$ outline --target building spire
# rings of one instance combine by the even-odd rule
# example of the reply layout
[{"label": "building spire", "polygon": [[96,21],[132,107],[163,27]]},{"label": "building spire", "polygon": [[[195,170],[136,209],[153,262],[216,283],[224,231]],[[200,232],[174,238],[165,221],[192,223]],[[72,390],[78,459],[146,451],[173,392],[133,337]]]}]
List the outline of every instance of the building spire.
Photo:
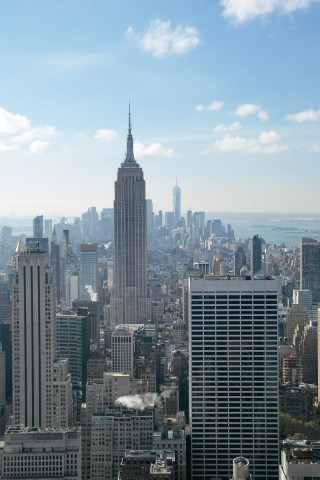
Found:
[{"label": "building spire", "polygon": [[128,133],[131,134],[132,125],[131,122],[131,118],[130,103],[130,99],[129,101],[129,120],[128,129]]},{"label": "building spire", "polygon": [[133,165],[137,165],[137,164],[134,157],[133,146],[133,139],[131,131],[132,127],[131,121],[131,117],[130,100],[129,102],[129,112],[128,125],[127,146],[126,157],[124,163],[124,165],[129,166],[133,164]]}]

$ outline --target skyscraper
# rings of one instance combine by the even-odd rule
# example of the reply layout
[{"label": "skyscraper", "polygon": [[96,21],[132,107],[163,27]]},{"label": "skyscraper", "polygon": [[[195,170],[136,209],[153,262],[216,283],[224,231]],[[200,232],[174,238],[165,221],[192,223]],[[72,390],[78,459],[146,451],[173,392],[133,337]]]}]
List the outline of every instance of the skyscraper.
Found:
[{"label": "skyscraper", "polygon": [[12,286],[12,310],[13,392],[13,420],[15,424],[22,424],[28,427],[57,427],[66,426],[72,422],[71,413],[72,404],[71,389],[71,379],[67,372],[68,367],[67,360],[61,361],[56,361],[56,341],[55,322],[56,306],[55,285],[51,269],[48,265],[46,253],[37,248],[29,248],[19,253]]},{"label": "skyscraper", "polygon": [[42,238],[43,236],[43,215],[39,216],[38,216],[33,219],[33,237],[38,238]]},{"label": "skyscraper", "polygon": [[174,221],[174,225],[176,228],[179,224],[181,217],[181,190],[177,183],[176,182],[176,186],[173,189],[173,203]]},{"label": "skyscraper", "polygon": [[253,276],[259,273],[262,269],[262,244],[261,239],[258,235],[254,235],[250,240],[249,245],[251,264],[251,275]]},{"label": "skyscraper", "polygon": [[80,245],[80,254],[79,259],[80,263],[79,278],[79,300],[92,300],[94,301],[98,300],[98,255],[98,245],[95,243],[84,243]]},{"label": "skyscraper", "polygon": [[133,373],[134,345],[134,341],[133,332],[126,329],[117,329],[112,335],[112,371],[120,373],[128,373],[133,377]]},{"label": "skyscraper", "polygon": [[56,300],[54,283],[50,267],[48,267],[46,254],[36,249],[29,249],[19,255],[13,283],[13,323],[12,327],[13,335],[13,407],[14,423],[40,427],[52,426],[53,371],[55,355],[55,310]]},{"label": "skyscraper", "polygon": [[189,383],[192,463],[192,480],[230,479],[232,475],[232,460],[239,455],[249,458],[254,480],[278,479],[278,354],[277,281],[272,279],[248,279],[248,277],[207,277],[203,278],[190,278],[189,289],[190,319],[190,379]]},{"label": "skyscraper", "polygon": [[300,249],[300,289],[309,289],[312,293],[312,300],[314,304],[320,302],[320,243],[314,239],[306,238],[301,238]]},{"label": "skyscraper", "polygon": [[127,149],[125,159],[119,168],[115,185],[114,218],[114,288],[111,300],[111,315],[113,323],[118,324],[143,323],[148,319],[147,298],[147,277],[146,210],[145,183],[142,169],[135,160],[133,148],[133,138],[131,132],[131,117],[129,108],[129,126],[127,138]]}]

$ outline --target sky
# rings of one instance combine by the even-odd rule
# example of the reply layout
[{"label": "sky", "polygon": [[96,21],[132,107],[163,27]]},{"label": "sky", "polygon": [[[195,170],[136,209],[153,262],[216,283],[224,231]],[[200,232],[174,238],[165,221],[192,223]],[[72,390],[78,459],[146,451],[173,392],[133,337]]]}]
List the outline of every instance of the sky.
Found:
[{"label": "sky", "polygon": [[182,191],[182,212],[188,209],[215,212],[320,212],[319,176],[320,170],[320,0],[102,0],[0,0],[0,159],[1,165],[0,216],[43,215],[78,216],[93,205],[100,209],[113,206],[115,174],[125,155],[129,99],[131,103],[135,156],[144,171],[148,197],[153,200],[154,210],[172,211],[172,189],[177,179]]}]

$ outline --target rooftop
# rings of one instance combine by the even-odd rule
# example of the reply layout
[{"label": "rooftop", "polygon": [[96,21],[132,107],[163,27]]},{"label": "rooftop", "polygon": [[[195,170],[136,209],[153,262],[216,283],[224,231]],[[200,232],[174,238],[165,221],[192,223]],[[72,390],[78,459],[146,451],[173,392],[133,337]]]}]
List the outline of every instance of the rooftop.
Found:
[{"label": "rooftop", "polygon": [[7,428],[7,429],[5,433],[8,434],[24,434],[51,433],[59,433],[76,432],[80,432],[81,428],[79,427],[69,427],[53,428],[45,427],[47,428],[33,427],[26,427],[23,425],[12,425]]}]

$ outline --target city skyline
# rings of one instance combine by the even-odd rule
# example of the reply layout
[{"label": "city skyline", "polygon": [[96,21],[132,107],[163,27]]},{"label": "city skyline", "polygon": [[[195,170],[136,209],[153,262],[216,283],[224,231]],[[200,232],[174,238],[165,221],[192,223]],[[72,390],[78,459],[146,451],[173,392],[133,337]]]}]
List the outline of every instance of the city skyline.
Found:
[{"label": "city skyline", "polygon": [[[54,210],[68,215],[83,211],[90,205],[111,206],[113,198],[113,175],[124,149],[125,125],[123,120],[129,98],[132,104],[136,142],[135,147],[137,161],[143,162],[147,187],[146,198],[152,198],[155,209],[171,210],[170,192],[178,175],[183,195],[183,210],[230,211],[279,211],[320,212],[315,180],[319,171],[319,68],[316,56],[320,35],[318,29],[320,10],[318,2],[310,0],[303,2],[266,1],[263,7],[256,1],[242,0],[240,9],[235,2],[201,0],[200,6],[179,1],[172,4],[166,0],[160,4],[142,0],[138,10],[127,0],[119,2],[95,0],[91,2],[68,0],[62,6],[57,3],[45,4],[32,0],[27,5],[20,1],[3,6],[0,56],[2,63],[0,114],[0,158],[3,163],[3,199],[0,215],[40,213],[51,216]],[[65,196],[56,192],[66,192],[69,203],[65,206]]]}]

